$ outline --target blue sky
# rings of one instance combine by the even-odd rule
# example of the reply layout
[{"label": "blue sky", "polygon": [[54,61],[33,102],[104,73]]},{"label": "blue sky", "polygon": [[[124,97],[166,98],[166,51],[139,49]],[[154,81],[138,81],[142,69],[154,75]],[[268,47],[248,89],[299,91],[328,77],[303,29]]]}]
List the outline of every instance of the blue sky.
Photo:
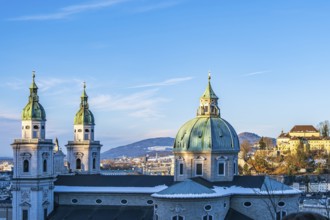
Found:
[{"label": "blue sky", "polygon": [[174,136],[182,124],[195,116],[200,96],[206,87],[208,70],[212,71],[212,86],[219,98],[222,117],[229,121],[238,132],[249,131],[260,135],[276,137],[282,130],[286,131],[296,124],[316,124],[329,118],[330,108],[329,96],[330,68],[330,2],[326,0],[251,0],[211,1],[181,0],[165,1],[153,0],[33,1],[0,1],[0,71],[1,75],[0,134],[1,155],[11,156],[12,152],[10,145],[13,139],[20,137],[20,114],[28,99],[32,70],[35,70],[40,100],[47,113],[47,138],[58,138],[63,149],[67,141],[73,139],[73,118],[79,106],[83,80],[87,82],[87,92],[90,98],[90,107],[96,118],[96,138],[104,144],[103,151],[116,146],[151,137],[164,136]]}]

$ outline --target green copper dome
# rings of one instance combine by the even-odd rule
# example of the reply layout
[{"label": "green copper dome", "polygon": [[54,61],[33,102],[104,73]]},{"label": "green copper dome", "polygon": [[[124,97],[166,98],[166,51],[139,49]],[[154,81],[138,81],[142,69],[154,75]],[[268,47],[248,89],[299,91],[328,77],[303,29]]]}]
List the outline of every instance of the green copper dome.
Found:
[{"label": "green copper dome", "polygon": [[94,117],[92,113],[89,109],[88,101],[88,97],[86,91],[85,92],[86,86],[84,83],[84,89],[81,98],[81,102],[79,111],[76,114],[74,120],[74,125],[95,125],[95,122]]},{"label": "green copper dome", "polygon": [[212,89],[209,75],[209,80],[208,85],[204,93],[201,98],[200,106],[197,113],[197,117],[185,123],[179,130],[176,136],[174,147],[174,152],[190,151],[191,152],[203,152],[207,151],[218,152],[239,152],[240,149],[238,137],[236,132],[234,129],[227,121],[220,117],[218,104],[217,103],[218,98]]},{"label": "green copper dome", "polygon": [[201,151],[224,152],[233,151],[238,152],[240,148],[239,147],[239,142],[237,134],[233,127],[225,120],[219,117],[197,117],[185,123],[179,130],[176,136],[174,147],[174,152],[182,151],[203,152]]},{"label": "green copper dome", "polygon": [[35,75],[33,71],[33,79],[32,83],[30,87],[30,92],[29,101],[22,111],[22,120],[29,120],[46,121],[46,115],[45,111],[43,107],[39,102],[39,98],[37,93],[38,89],[37,85],[35,83]]}]

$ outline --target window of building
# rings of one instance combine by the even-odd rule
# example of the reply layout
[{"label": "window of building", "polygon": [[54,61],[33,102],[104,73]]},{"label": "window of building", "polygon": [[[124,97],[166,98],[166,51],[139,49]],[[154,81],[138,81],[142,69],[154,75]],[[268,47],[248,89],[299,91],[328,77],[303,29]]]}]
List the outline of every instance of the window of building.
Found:
[{"label": "window of building", "polygon": [[29,161],[28,160],[24,160],[23,165],[23,172],[29,172]]},{"label": "window of building", "polygon": [[93,158],[93,169],[96,169],[96,158]]},{"label": "window of building", "polygon": [[202,176],[203,174],[203,170],[202,172],[203,167],[201,163],[197,163],[196,166],[196,176]]},{"label": "window of building", "polygon": [[247,201],[246,203],[245,201],[243,205],[246,207],[250,207],[252,204],[252,203]]},{"label": "window of building", "polygon": [[147,203],[148,204],[150,205],[153,204],[153,200],[148,200]]},{"label": "window of building", "polygon": [[96,202],[97,204],[101,204],[102,202],[102,200],[101,199],[97,199]]},{"label": "window of building", "polygon": [[280,211],[276,213],[276,220],[282,220],[282,218],[286,216],[286,212],[284,211]]},{"label": "window of building", "polygon": [[78,132],[82,132],[82,129],[78,129]]},{"label": "window of building", "polygon": [[43,129],[45,129],[45,126],[43,125],[40,127]]},{"label": "window of building", "polygon": [[226,204],[227,205],[225,201],[224,203],[224,208],[226,208]]},{"label": "window of building", "polygon": [[179,166],[179,175],[183,175],[183,163],[180,163]]},{"label": "window of building", "polygon": [[205,215],[204,217],[203,215],[203,220],[213,220],[213,216],[211,215]]},{"label": "window of building", "polygon": [[234,161],[233,166],[233,174],[236,175],[236,163]]},{"label": "window of building", "polygon": [[218,165],[218,175],[224,175],[225,173],[225,163],[223,162],[219,162]]},{"label": "window of building", "polygon": [[122,201],[121,199],[121,204],[127,204],[129,202],[125,199],[123,199]]},{"label": "window of building", "polygon": [[89,135],[88,134],[84,134],[84,140],[88,140],[89,139]]},{"label": "window of building", "polygon": [[172,220],[184,220],[184,217],[179,215],[175,216],[174,217],[173,215]]},{"label": "window of building", "polygon": [[72,199],[71,202],[75,204],[76,203],[79,201],[76,199]]},{"label": "window of building", "polygon": [[278,206],[282,207],[285,206],[285,202],[281,201],[279,203],[278,201]]},{"label": "window of building", "polygon": [[35,124],[33,128],[35,129],[39,129],[40,128],[36,125]]},{"label": "window of building", "polygon": [[28,220],[28,210],[22,210],[22,220]]},{"label": "window of building", "polygon": [[26,125],[28,126],[25,126],[26,129],[30,129],[30,126]]},{"label": "window of building", "polygon": [[47,161],[45,158],[43,161],[43,172],[47,172]]},{"label": "window of building", "polygon": [[205,205],[204,208],[205,211],[210,211],[212,208],[212,206],[210,205]]},{"label": "window of building", "polygon": [[81,159],[78,158],[76,161],[76,169],[79,170],[81,169]]},{"label": "window of building", "polygon": [[45,208],[44,211],[44,220],[47,220],[47,208]]},{"label": "window of building", "polygon": [[208,106],[204,106],[205,113],[206,112],[208,112]]},{"label": "window of building", "polygon": [[85,132],[89,132],[89,129],[85,129]]}]

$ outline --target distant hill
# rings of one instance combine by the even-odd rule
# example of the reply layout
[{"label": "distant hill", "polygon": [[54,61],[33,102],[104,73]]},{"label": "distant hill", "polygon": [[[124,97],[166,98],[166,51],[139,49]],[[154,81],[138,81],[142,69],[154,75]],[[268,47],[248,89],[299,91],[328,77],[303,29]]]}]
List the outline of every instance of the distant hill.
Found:
[{"label": "distant hill", "polygon": [[[110,159],[122,157],[124,156],[129,157],[139,157],[147,155],[153,156],[157,154],[160,156],[166,156],[172,154],[172,149],[174,142],[174,138],[168,137],[160,137],[158,138],[152,138],[143,140],[126,145],[113,148],[107,151],[101,153],[101,159]],[[260,136],[254,133],[246,132],[238,134],[239,139],[241,144],[244,140],[248,140],[252,145],[260,140]],[[274,147],[277,139],[271,138],[273,142]]]},{"label": "distant hill", "polygon": [[[241,144],[244,140],[246,140],[251,144],[253,145],[260,140],[261,136],[258,135],[254,133],[248,132],[243,132],[239,134],[238,133],[239,140]],[[272,140],[274,147],[276,144],[276,140],[275,138],[267,137],[269,138]]]},{"label": "distant hill", "polygon": [[162,155],[168,155],[172,154],[172,149],[174,142],[174,138],[168,137],[160,137],[158,138],[154,138],[142,140],[134,143],[123,146],[116,147],[109,150],[105,152],[101,153],[101,159],[105,159],[118,158],[124,156],[131,157],[135,157],[144,156],[148,154],[153,157],[156,153],[161,156]]}]

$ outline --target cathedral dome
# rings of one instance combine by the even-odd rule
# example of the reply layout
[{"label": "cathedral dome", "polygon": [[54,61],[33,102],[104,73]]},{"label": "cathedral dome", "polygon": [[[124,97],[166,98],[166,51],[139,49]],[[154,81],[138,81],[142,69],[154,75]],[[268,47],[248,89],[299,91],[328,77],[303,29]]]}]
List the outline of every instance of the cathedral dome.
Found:
[{"label": "cathedral dome", "polygon": [[46,121],[46,115],[45,111],[43,107],[39,102],[39,98],[37,93],[38,89],[37,85],[35,83],[35,75],[33,72],[33,79],[32,83],[30,87],[30,92],[29,101],[22,111],[22,119],[23,121],[28,120]]},{"label": "cathedral dome", "polygon": [[219,117],[197,117],[185,123],[179,130],[176,136],[174,147],[174,151],[187,151],[198,152],[207,151],[218,152],[239,151],[239,143],[237,134],[233,127],[225,120]]},{"label": "cathedral dome", "polygon": [[76,114],[74,120],[74,124],[77,125],[81,124],[88,125],[93,125],[95,124],[94,119],[94,117],[92,113],[89,109],[85,109],[81,108]]},{"label": "cathedral dome", "polygon": [[209,151],[216,152],[239,152],[240,149],[238,137],[236,132],[234,129],[227,121],[220,117],[220,110],[218,106],[218,98],[213,91],[210,82],[210,75],[209,78],[209,82],[205,92],[202,96],[200,100],[200,106],[197,111],[197,117],[185,123],[179,130],[176,136],[174,146],[174,152],[190,151],[191,152],[205,152]]},{"label": "cathedral dome", "polygon": [[76,114],[74,120],[74,125],[95,125],[95,122],[93,114],[89,109],[88,101],[88,97],[86,93],[86,86],[84,83],[84,89],[81,98],[81,102],[79,111]]},{"label": "cathedral dome", "polygon": [[40,103],[36,102],[29,102],[24,108],[22,112],[22,120],[34,120],[45,121],[46,119],[46,115],[45,111],[43,107]]}]

